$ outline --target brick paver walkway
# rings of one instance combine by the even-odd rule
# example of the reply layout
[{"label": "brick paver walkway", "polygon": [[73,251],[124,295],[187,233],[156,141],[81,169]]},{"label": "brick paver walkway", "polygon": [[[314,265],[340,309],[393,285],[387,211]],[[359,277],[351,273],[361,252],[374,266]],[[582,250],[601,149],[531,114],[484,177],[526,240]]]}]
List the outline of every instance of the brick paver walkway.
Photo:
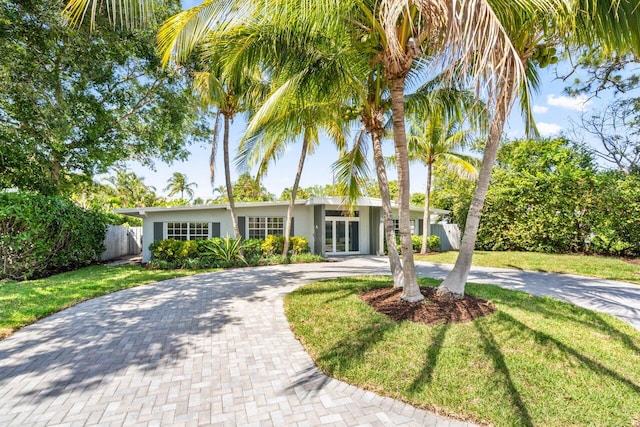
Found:
[{"label": "brick paver walkway", "polygon": [[283,313],[282,297],[303,283],[321,278],[351,274],[370,274],[375,267],[386,272],[386,261],[378,258],[352,258],[338,263],[241,269],[177,279],[118,292],[83,303],[24,328],[0,343],[0,425],[230,425],[314,426],[319,425],[424,425],[451,426],[466,425],[357,388],[323,375],[293,336]]}]

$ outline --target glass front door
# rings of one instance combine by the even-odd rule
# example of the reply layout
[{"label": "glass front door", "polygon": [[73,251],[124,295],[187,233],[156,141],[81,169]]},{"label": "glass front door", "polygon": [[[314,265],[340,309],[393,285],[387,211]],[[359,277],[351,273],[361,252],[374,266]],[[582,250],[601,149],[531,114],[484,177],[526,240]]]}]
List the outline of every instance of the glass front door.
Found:
[{"label": "glass front door", "polygon": [[359,218],[331,217],[325,217],[325,253],[330,254],[340,254],[359,253]]}]

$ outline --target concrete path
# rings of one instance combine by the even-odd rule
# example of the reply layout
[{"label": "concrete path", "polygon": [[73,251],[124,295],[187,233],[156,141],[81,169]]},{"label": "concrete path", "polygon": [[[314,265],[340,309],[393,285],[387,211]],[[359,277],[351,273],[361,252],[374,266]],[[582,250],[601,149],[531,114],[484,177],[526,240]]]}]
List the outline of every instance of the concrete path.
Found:
[{"label": "concrete path", "polygon": [[[349,425],[418,425],[453,426],[466,425],[357,388],[322,375],[290,331],[282,308],[282,297],[305,282],[337,276],[387,273],[387,262],[383,257],[355,257],[332,263],[240,269],[176,279],[122,291],[83,303],[29,326],[0,342],[0,425]],[[581,278],[492,269],[474,269],[472,281],[487,281],[536,293],[548,292],[563,299],[594,303],[603,310],[617,313],[638,327],[640,287]],[[419,262],[419,273],[434,277],[444,276],[448,268]]]},{"label": "concrete path", "polygon": [[[640,285],[630,283],[572,275],[563,275],[511,269],[505,269],[482,267],[473,267],[468,278],[468,282],[494,284],[505,288],[527,292],[539,296],[550,296],[589,309],[610,314],[630,324],[640,331]],[[416,262],[418,275],[444,279],[451,269],[452,265],[421,262]]]}]

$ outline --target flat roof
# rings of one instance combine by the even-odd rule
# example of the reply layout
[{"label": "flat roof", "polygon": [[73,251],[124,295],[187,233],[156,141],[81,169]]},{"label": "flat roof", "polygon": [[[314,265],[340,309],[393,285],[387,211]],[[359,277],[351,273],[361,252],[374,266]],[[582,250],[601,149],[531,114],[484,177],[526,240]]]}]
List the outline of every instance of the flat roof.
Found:
[{"label": "flat roof", "polygon": [[[182,211],[197,211],[223,209],[227,210],[231,208],[228,203],[221,203],[219,204],[195,205],[146,207],[114,209],[116,213],[137,217],[145,217],[147,213],[169,212]],[[306,205],[310,206],[323,205],[345,206],[349,203],[345,197],[334,196],[328,197],[315,197],[308,199],[300,199],[295,201],[295,205]],[[290,201],[269,201],[265,202],[243,202],[235,203],[235,208],[247,208],[277,206],[288,206]],[[381,200],[376,198],[361,197],[356,200],[355,206],[382,207]],[[430,213],[442,215],[451,211],[439,209],[430,208]],[[419,212],[425,211],[423,207],[415,206],[411,206],[410,211]],[[392,202],[392,208],[396,209],[399,207],[397,203]]]}]

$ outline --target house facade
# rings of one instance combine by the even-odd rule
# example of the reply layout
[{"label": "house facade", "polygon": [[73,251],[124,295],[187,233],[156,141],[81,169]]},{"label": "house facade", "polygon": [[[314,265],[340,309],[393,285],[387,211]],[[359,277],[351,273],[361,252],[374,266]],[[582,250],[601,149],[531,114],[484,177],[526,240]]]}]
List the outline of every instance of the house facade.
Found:
[{"label": "house facade", "polygon": [[[321,197],[300,200],[296,201],[293,216],[291,235],[307,237],[312,252],[322,255],[384,254],[384,226],[380,199],[359,198],[352,211],[344,209],[343,199],[339,197]],[[148,262],[152,256],[148,246],[155,241],[171,238],[181,240],[191,240],[202,238],[233,236],[233,228],[228,204],[215,204],[211,205],[159,207],[116,209],[118,213],[143,218],[143,262]],[[239,231],[244,239],[263,238],[270,234],[283,235],[289,202],[275,202],[236,203]],[[423,234],[423,208],[411,207],[412,234]],[[431,223],[449,212],[444,210],[431,209]],[[394,216],[397,220],[397,206],[393,205]]]}]

